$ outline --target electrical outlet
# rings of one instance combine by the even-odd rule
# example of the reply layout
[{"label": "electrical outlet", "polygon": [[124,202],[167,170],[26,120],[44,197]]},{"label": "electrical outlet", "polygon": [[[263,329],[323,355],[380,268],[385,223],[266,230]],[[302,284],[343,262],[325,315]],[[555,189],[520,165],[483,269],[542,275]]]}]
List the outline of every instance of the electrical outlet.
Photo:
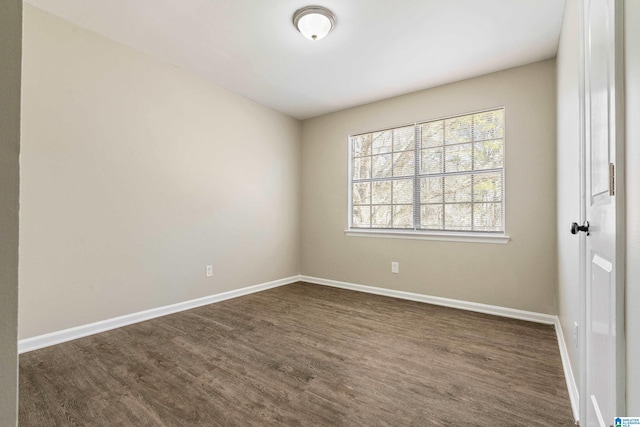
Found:
[{"label": "electrical outlet", "polygon": [[395,274],[399,273],[399,263],[397,262],[392,262],[391,265],[391,272]]},{"label": "electrical outlet", "polygon": [[208,278],[213,276],[213,267],[211,265],[207,265],[209,266],[206,266],[206,277]]},{"label": "electrical outlet", "polygon": [[578,348],[579,328],[579,327],[577,322],[574,322],[573,330],[573,334],[572,338],[573,344],[575,348]]}]

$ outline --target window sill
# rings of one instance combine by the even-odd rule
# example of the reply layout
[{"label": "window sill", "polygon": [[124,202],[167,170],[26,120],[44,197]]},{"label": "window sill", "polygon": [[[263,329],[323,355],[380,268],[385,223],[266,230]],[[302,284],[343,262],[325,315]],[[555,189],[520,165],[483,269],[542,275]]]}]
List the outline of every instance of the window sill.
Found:
[{"label": "window sill", "polygon": [[408,239],[421,240],[444,241],[457,242],[478,243],[505,244],[509,242],[510,236],[502,234],[484,233],[462,233],[440,232],[433,232],[405,231],[397,230],[391,231],[387,230],[353,229],[346,229],[345,235],[351,237],[370,237],[385,238]]}]

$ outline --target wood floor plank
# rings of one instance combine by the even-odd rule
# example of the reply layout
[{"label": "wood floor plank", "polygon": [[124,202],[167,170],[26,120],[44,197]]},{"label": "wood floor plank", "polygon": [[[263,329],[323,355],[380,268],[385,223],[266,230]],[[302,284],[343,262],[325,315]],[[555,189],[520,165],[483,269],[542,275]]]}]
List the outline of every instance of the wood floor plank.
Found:
[{"label": "wood floor plank", "polygon": [[274,425],[297,426],[525,426],[573,426],[570,406],[553,327],[539,324],[309,284],[297,283],[129,326],[24,354],[20,358],[19,426],[233,426]]}]

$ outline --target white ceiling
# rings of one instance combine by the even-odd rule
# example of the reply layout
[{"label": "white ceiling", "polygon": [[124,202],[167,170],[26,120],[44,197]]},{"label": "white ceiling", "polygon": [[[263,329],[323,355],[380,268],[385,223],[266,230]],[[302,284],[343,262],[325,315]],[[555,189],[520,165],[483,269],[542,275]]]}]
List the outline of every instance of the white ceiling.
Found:
[{"label": "white ceiling", "polygon": [[[194,73],[212,82],[298,119],[303,119],[386,98],[549,58],[556,54],[565,0],[154,0],[27,0],[32,4],[93,31]],[[317,3],[332,10],[337,20],[336,28],[325,38],[319,41],[306,40],[292,25],[292,15],[297,8]]]}]

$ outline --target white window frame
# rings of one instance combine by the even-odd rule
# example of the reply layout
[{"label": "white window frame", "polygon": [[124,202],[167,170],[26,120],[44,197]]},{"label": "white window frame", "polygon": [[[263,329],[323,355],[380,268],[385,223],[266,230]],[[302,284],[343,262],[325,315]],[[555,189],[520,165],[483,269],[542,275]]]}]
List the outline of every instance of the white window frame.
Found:
[{"label": "white window frame", "polygon": [[[510,236],[506,234],[506,156],[507,113],[504,105],[491,108],[425,120],[399,125],[395,125],[380,129],[351,133],[348,137],[347,147],[348,151],[348,174],[347,178],[348,196],[347,229],[344,230],[346,236],[355,237],[394,238],[407,239],[462,242],[507,244],[510,240]],[[503,140],[503,183],[502,210],[503,232],[465,231],[446,231],[411,229],[394,229],[352,228],[353,208],[353,196],[352,192],[353,186],[353,157],[352,136],[383,131],[408,126],[416,126],[420,124],[436,121],[449,119],[491,111],[503,109],[504,113],[504,124],[505,130]],[[415,169],[414,174],[419,173]]]}]

